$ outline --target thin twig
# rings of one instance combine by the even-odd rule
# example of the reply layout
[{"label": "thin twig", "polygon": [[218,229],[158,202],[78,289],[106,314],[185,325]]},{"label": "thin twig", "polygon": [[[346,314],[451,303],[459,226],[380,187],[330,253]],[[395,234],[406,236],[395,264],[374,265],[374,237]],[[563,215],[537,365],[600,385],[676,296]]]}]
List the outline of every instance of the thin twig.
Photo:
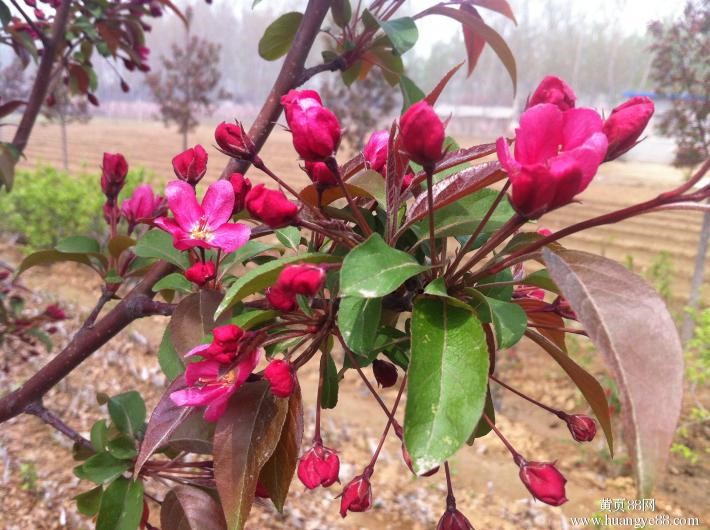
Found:
[{"label": "thin twig", "polygon": [[80,434],[69,426],[60,418],[55,414],[47,409],[42,403],[40,399],[29,404],[24,408],[24,412],[36,416],[45,423],[64,435],[84,448],[93,452],[94,449],[90,441],[85,438]]}]

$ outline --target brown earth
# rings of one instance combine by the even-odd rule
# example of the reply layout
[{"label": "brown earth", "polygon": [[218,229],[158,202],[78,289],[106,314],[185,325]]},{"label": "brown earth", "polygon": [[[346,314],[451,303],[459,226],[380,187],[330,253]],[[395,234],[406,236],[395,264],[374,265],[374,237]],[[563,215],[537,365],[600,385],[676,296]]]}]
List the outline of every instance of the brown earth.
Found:
[{"label": "brown earth", "polygon": [[[481,529],[572,528],[569,517],[588,516],[600,511],[600,499],[634,498],[634,491],[627,460],[621,453],[611,462],[601,437],[583,446],[573,443],[565,426],[512,394],[499,392],[496,396],[498,426],[521,452],[534,460],[556,460],[568,479],[568,503],[557,509],[532,501],[517,477],[517,470],[497,438],[489,435],[461,451],[451,463],[459,508]],[[70,497],[91,487],[72,476],[71,450],[67,441],[33,417],[21,416],[5,424],[0,436],[0,529],[31,529],[90,528],[90,524],[76,511]],[[353,514],[342,520],[338,514],[337,487],[309,492],[295,481],[284,516],[265,506],[255,508],[248,529],[431,529],[444,509],[445,486],[442,472],[428,479],[414,479],[402,464],[398,443],[389,440],[373,479],[375,506],[368,514]],[[164,383],[155,355],[165,321],[157,317],[135,323],[94,355],[48,395],[46,404],[77,430],[86,434],[94,421],[107,415],[105,408],[96,405],[96,392],[114,394],[136,388],[144,395],[150,409],[156,403]],[[623,261],[630,253],[641,273],[664,250],[670,251],[675,269],[673,284],[681,300],[687,290],[699,224],[698,213],[662,213],[591,231],[568,239],[566,246],[599,252]],[[154,171],[156,183],[170,178],[170,158],[179,149],[177,136],[158,125],[97,121],[87,126],[73,126],[70,132],[72,160],[84,161],[87,168],[98,168],[102,151],[123,151],[132,165],[142,165]],[[355,475],[368,460],[384,424],[370,395],[354,373],[349,372],[342,386],[337,409],[324,412],[325,443],[340,450],[343,482]],[[570,206],[545,218],[544,225],[553,228],[655,195],[678,180],[679,175],[669,168],[615,163],[608,166],[584,196],[584,203]],[[707,493],[710,489],[710,463],[707,456],[708,428],[694,427],[687,444],[703,456],[695,466],[676,454],[671,456],[669,470],[655,493],[656,513],[710,520]],[[501,379],[548,404],[568,410],[587,411],[585,403],[563,374],[537,348],[524,342],[501,361],[498,370]],[[58,300],[76,317],[62,324],[55,346],[58,350],[89,312],[98,294],[99,280],[84,270],[67,264],[34,270],[23,276],[23,283],[37,293],[36,305]],[[279,173],[300,184],[305,182],[286,134],[275,134],[263,157]],[[5,349],[0,354],[10,365],[10,372],[0,375],[0,394],[16,386],[51,357],[45,353],[24,364],[11,362],[18,352]],[[27,159],[56,164],[60,160],[56,128],[42,126],[33,137]],[[317,370],[310,365],[301,375],[306,407],[306,435],[311,434]],[[586,344],[580,340],[572,355],[595,375],[604,375]],[[3,244],[0,259],[16,264],[21,258],[19,250]],[[211,166],[215,175],[225,159],[210,147]],[[200,128],[192,140],[211,145],[209,128]],[[37,482],[22,477],[31,467],[37,470]],[[395,392],[384,391],[384,398],[391,404]],[[150,490],[160,492],[160,485],[147,483]]]}]

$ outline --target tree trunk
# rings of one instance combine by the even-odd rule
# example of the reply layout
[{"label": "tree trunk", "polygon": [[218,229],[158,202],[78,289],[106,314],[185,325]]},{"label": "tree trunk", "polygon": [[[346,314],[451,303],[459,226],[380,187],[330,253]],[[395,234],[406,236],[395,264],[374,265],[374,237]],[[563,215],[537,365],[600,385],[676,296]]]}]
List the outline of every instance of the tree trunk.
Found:
[{"label": "tree trunk", "polygon": [[[681,339],[684,344],[692,338],[694,330],[695,318],[694,311],[698,309],[700,302],[701,289],[703,284],[705,267],[706,256],[710,240],[710,211],[703,214],[703,221],[698,243],[695,265],[691,285],[690,294],[684,319],[681,332]],[[710,199],[707,203],[710,204]]]}]

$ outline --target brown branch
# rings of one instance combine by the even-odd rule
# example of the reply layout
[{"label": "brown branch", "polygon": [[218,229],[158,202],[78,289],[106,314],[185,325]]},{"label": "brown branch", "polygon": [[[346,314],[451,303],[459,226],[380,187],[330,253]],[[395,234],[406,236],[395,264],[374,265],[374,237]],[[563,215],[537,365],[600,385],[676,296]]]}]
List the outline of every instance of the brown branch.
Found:
[{"label": "brown branch", "polygon": [[24,412],[35,416],[53,428],[84,448],[94,452],[94,449],[90,441],[85,438],[76,431],[70,427],[60,418],[55,414],[44,407],[40,399],[31,403],[24,407]]},{"label": "brown branch", "polygon": [[45,42],[40,62],[38,67],[30,96],[17,129],[11,143],[22,153],[26,146],[37,117],[46,97],[52,74],[52,69],[56,59],[56,55],[64,38],[64,34],[67,24],[72,4],[72,0],[63,0],[61,4],[56,10],[50,38]]},{"label": "brown branch", "polygon": [[[331,0],[310,0],[290,49],[284,60],[281,70],[260,112],[249,131],[249,135],[254,142],[257,152],[261,149],[272,131],[282,111],[280,97],[309,78],[304,78],[304,64],[331,4]],[[234,172],[244,173],[250,165],[249,161],[232,159],[222,172],[222,178],[226,178]]]}]

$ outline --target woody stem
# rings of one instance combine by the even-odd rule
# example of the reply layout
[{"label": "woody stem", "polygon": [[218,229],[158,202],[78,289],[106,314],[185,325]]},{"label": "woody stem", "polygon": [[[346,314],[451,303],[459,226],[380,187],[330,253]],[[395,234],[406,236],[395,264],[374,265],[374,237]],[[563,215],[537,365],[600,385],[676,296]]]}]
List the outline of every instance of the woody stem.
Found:
[{"label": "woody stem", "polygon": [[372,231],[369,225],[365,219],[362,213],[355,203],[347,187],[342,179],[339,167],[335,158],[332,156],[326,159],[325,163],[336,178],[339,186],[341,188],[349,206],[358,224],[365,235],[368,236],[372,234]]}]

